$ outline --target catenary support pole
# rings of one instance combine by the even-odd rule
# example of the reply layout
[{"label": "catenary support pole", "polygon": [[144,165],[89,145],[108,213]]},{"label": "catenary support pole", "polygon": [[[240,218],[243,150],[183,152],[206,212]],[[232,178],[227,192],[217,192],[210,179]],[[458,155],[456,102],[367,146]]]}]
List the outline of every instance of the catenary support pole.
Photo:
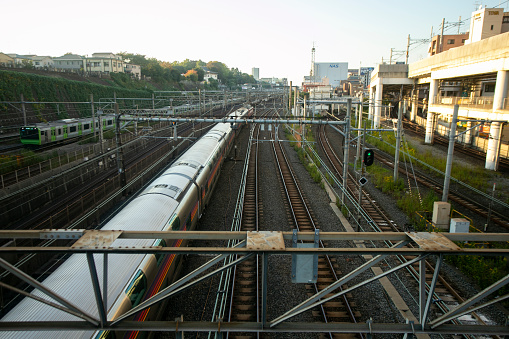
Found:
[{"label": "catenary support pole", "polygon": [[96,122],[95,115],[94,101],[93,94],[90,94],[91,111],[92,115],[92,125],[91,127],[93,131],[94,142],[95,142],[95,138],[97,134]]},{"label": "catenary support pole", "polygon": [[341,201],[343,206],[345,203],[345,193],[347,189],[347,181],[349,161],[350,136],[350,122],[351,108],[352,100],[350,97],[347,101],[347,106],[346,123],[345,127],[344,148],[343,171],[343,187]]},{"label": "catenary support pole", "polygon": [[442,198],[442,202],[447,202],[449,188],[452,165],[454,146],[454,142],[456,131],[457,120],[458,116],[459,106],[457,103],[454,107],[453,115],[450,130],[448,151],[446,167],[443,192]]},{"label": "catenary support pole", "polygon": [[399,160],[400,152],[402,128],[402,120],[403,104],[401,100],[400,99],[398,110],[398,119],[397,123],[396,140],[395,158],[393,179],[394,179],[395,184],[398,179],[399,170]]}]

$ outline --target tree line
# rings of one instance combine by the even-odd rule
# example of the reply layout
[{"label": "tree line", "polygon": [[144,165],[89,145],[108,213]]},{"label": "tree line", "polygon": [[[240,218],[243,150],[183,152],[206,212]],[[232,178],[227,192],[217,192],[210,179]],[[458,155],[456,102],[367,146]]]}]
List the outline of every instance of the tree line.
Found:
[{"label": "tree line", "polygon": [[171,62],[157,60],[156,58],[147,58],[145,55],[123,52],[119,54],[133,64],[140,65],[142,70],[142,74],[150,78],[155,82],[164,85],[169,85],[172,83],[178,83],[184,80],[195,82],[199,82],[204,80],[205,72],[203,68],[206,67],[211,71],[217,73],[219,82],[209,78],[209,87],[213,89],[218,89],[221,83],[229,89],[236,89],[241,85],[247,83],[257,83],[253,76],[242,72],[237,68],[228,68],[224,63],[217,61],[210,61],[206,63],[201,60],[193,60],[187,59],[181,62],[177,61]]}]

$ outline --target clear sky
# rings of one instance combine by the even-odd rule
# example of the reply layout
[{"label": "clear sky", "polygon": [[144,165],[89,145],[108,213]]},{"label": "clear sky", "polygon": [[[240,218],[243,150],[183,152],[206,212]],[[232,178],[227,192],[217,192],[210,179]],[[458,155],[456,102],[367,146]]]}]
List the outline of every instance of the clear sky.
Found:
[{"label": "clear sky", "polygon": [[[83,55],[90,55],[96,52],[127,52],[141,54],[164,61],[181,61],[186,59],[223,62],[229,67],[235,67],[251,75],[251,67],[259,67],[261,77],[285,77],[299,85],[304,75],[309,75],[311,64],[311,47],[315,42],[317,62],[348,62],[351,69],[361,66],[374,66],[389,57],[391,48],[403,52],[406,48],[408,34],[414,39],[430,38],[431,26],[437,34],[443,17],[447,23],[445,33],[456,34],[459,27],[450,25],[461,17],[465,23],[460,30],[468,32],[471,13],[478,4],[509,9],[509,0],[476,1],[472,0],[363,0],[357,1],[335,0],[258,0],[252,1],[230,0],[151,0],[140,1],[94,0],[85,1],[53,0],[49,2],[0,0],[1,21],[0,52],[9,53],[60,56],[68,52]],[[427,45],[411,41],[410,62],[427,57]],[[404,61],[404,55],[397,60]]]}]

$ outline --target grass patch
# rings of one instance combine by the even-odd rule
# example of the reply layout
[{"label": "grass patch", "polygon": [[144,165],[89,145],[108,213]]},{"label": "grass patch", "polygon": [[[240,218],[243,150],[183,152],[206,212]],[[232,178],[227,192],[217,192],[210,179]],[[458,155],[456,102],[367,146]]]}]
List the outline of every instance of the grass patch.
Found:
[{"label": "grass patch", "polygon": [[[493,177],[493,173],[489,173],[489,171],[482,168],[462,164],[454,162],[451,171],[451,176],[458,180],[466,183],[471,186],[481,190],[486,190],[488,187],[487,181]],[[411,143],[407,143],[408,147],[408,153],[412,156],[445,173],[446,168],[446,157],[438,157],[429,151],[422,153],[418,153]],[[393,132],[382,132],[380,138],[369,136],[367,137],[367,141],[379,149],[394,156],[395,152],[395,148],[391,146],[396,144],[395,136]],[[435,171],[417,162],[417,166],[426,172],[443,178],[443,176]],[[404,159],[405,155],[401,155],[401,158]]]}]

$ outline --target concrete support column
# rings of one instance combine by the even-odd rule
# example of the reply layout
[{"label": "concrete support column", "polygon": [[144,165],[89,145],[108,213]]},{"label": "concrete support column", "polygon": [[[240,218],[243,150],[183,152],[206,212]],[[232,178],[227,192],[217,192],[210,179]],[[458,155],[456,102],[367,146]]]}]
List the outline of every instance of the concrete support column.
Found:
[{"label": "concrete support column", "polygon": [[434,114],[430,112],[431,108],[431,105],[435,103],[435,99],[437,95],[438,91],[438,80],[436,79],[432,79],[430,83],[430,89],[429,94],[427,119],[426,126],[425,143],[430,144],[431,144],[433,140],[434,126]]},{"label": "concrete support column", "polygon": [[472,137],[473,135],[472,130],[469,129],[472,127],[472,122],[468,121],[466,127],[467,128],[467,132],[465,133],[464,142],[465,144],[470,145],[472,144]]},{"label": "concrete support column", "polygon": [[502,122],[492,122],[490,128],[490,133],[487,153],[486,156],[486,161],[485,168],[490,170],[497,171],[498,167],[500,147],[500,142],[502,127]]},{"label": "concrete support column", "polygon": [[497,76],[494,97],[493,108],[493,112],[500,109],[504,108],[504,99],[508,97],[509,79],[509,71],[498,71]]},{"label": "concrete support column", "polygon": [[374,87],[372,86],[370,86],[369,93],[369,98],[368,103],[369,101],[368,116],[368,120],[373,120],[374,102]]},{"label": "concrete support column", "polygon": [[412,103],[410,115],[410,120],[411,122],[415,122],[417,114],[418,108],[418,104],[419,90],[417,90],[416,89],[415,94],[412,99]]},{"label": "concrete support column", "polygon": [[376,85],[375,98],[375,104],[373,122],[373,126],[375,129],[379,128],[380,124],[382,107],[382,101],[383,95],[382,97],[383,89],[383,85],[380,80],[377,86]]},{"label": "concrete support column", "polygon": [[439,85],[439,80],[437,79],[432,79],[430,83],[429,99],[428,102],[429,106],[435,103],[436,97],[438,93]]},{"label": "concrete support column", "polygon": [[426,126],[425,143],[427,144],[431,144],[433,140],[434,128],[434,114],[428,111],[427,115]]}]

